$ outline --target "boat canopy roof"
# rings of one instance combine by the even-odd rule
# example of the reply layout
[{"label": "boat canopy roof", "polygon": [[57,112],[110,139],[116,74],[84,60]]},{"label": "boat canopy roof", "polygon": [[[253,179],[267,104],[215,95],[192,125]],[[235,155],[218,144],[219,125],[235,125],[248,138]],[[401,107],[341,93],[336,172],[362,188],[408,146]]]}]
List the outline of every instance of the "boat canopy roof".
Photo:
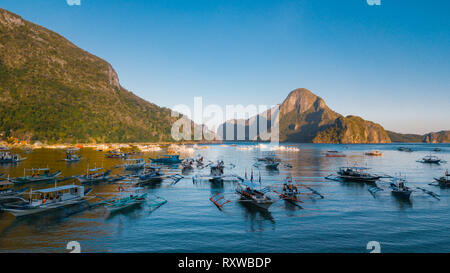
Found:
[{"label": "boat canopy roof", "polygon": [[48,193],[67,190],[78,188],[76,189],[80,188],[80,186],[74,185],[65,185],[67,186],[63,186],[52,188],[44,189],[35,191],[35,193]]},{"label": "boat canopy roof", "polygon": [[102,168],[95,168],[93,169],[89,169],[90,172],[94,172],[99,171],[104,169]]}]

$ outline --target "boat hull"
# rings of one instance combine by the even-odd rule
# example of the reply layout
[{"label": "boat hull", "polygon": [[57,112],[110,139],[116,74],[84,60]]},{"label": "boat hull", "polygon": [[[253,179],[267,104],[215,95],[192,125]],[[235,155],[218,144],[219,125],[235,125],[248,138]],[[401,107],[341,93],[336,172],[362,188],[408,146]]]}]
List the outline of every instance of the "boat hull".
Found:
[{"label": "boat hull", "polygon": [[31,183],[48,182],[52,182],[56,180],[58,176],[63,172],[60,171],[52,175],[46,176],[45,177],[43,176],[36,178],[37,177],[33,178],[29,177],[17,178],[12,180],[14,184],[26,184]]},{"label": "boat hull", "polygon": [[84,202],[84,197],[74,199],[65,201],[61,203],[56,203],[45,206],[34,208],[20,209],[8,208],[4,208],[4,211],[8,212],[13,215],[17,218],[27,216],[40,214],[55,210],[57,209],[64,208],[79,204],[83,202]]}]

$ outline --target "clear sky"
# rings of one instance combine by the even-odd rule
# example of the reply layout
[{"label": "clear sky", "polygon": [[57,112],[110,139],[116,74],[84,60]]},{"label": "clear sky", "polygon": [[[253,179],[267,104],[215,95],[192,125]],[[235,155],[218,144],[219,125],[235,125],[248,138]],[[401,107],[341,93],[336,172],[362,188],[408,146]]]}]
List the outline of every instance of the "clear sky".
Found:
[{"label": "clear sky", "polygon": [[16,13],[29,20],[59,33],[80,47],[110,62],[118,73],[122,86],[147,100],[162,106],[171,107],[178,104],[193,105],[193,96],[202,96],[205,104],[264,104],[271,105],[282,102],[291,90],[302,87],[307,88],[325,99],[330,108],[344,115],[358,115],[381,124],[387,129],[405,133],[426,133],[450,128],[450,0],[381,0],[381,6],[369,6],[365,0],[272,0],[182,0],[81,0],[81,6],[69,6],[65,0],[0,0],[0,7]]}]

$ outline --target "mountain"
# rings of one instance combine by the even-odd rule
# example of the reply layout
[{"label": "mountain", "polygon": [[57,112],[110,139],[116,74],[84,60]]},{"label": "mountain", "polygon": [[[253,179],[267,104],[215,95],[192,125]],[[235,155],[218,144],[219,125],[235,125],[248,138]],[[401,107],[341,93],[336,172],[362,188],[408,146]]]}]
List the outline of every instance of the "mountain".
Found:
[{"label": "mountain", "polygon": [[[285,142],[318,143],[390,143],[391,141],[387,133],[381,125],[368,121],[356,116],[349,116],[345,117],[340,114],[335,112],[328,107],[323,99],[317,96],[307,89],[297,89],[292,91],[279,107],[279,121],[280,141]],[[235,136],[239,124],[245,124],[246,140],[257,140],[258,136],[255,138],[249,137],[249,128],[255,125],[258,129],[258,135],[266,132],[259,130],[258,121],[265,123],[264,115],[259,115],[244,121],[233,120],[219,126],[218,135],[225,137],[227,124],[235,126]],[[273,121],[268,120],[268,125]]]},{"label": "mountain", "polygon": [[429,133],[425,135],[424,134],[423,142],[430,143],[450,143],[450,131],[448,130],[446,131],[444,131]]},{"label": "mountain", "polygon": [[450,131],[446,131],[434,132],[423,135],[413,134],[404,134],[396,133],[391,131],[387,131],[388,134],[393,142],[401,142],[408,143],[406,142],[414,143],[418,143],[422,142],[427,143],[450,143]]},{"label": "mountain", "polygon": [[413,134],[403,134],[390,131],[387,131],[388,134],[392,141],[393,142],[413,143],[417,143],[422,142],[424,137],[423,135]]},{"label": "mountain", "polygon": [[0,8],[0,134],[4,137],[17,137],[21,139],[54,142],[130,142],[171,141],[171,127],[176,118],[172,118],[170,109],[159,107],[140,98],[121,86],[117,74],[109,63],[79,48],[63,37],[54,32],[25,20],[19,16]]}]

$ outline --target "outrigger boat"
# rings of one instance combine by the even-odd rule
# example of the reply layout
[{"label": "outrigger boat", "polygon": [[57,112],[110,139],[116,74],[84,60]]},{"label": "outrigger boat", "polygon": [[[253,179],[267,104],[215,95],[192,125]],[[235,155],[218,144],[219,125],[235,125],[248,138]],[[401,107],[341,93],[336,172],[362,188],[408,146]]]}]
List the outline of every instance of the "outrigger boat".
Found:
[{"label": "outrigger boat", "polygon": [[165,164],[178,164],[182,162],[182,161],[179,157],[179,155],[162,155],[155,158],[150,158],[150,159],[152,163]]},{"label": "outrigger boat", "polygon": [[7,202],[11,202],[10,201],[18,198],[22,192],[26,191],[26,189],[23,189],[19,191],[16,191],[14,188],[14,183],[13,183],[8,180],[3,180],[5,181],[0,181],[0,204]]},{"label": "outrigger boat", "polygon": [[280,162],[276,162],[272,160],[268,160],[267,162],[266,160],[266,165],[264,166],[268,169],[273,170],[278,170],[278,166],[280,165]]},{"label": "outrigger boat", "polygon": [[30,191],[28,200],[23,199],[19,202],[11,203],[3,205],[3,210],[12,214],[17,217],[32,215],[46,212],[57,209],[75,205],[84,202],[85,194],[84,187],[76,185],[66,185],[68,186],[55,187],[34,191]]},{"label": "outrigger boat", "polygon": [[[35,168],[31,169],[24,169],[24,175],[25,176],[12,179],[13,183],[18,185],[23,184],[31,183],[46,182],[51,182],[56,181],[57,177],[63,172],[59,171],[58,171],[52,174],[50,173],[50,169],[48,168],[34,169]],[[32,175],[26,175],[26,171],[30,171]]]},{"label": "outrigger boat", "polygon": [[127,170],[137,170],[142,169],[144,168],[146,163],[144,158],[141,159],[128,159],[126,160],[126,164],[124,164],[124,169]]},{"label": "outrigger boat", "polygon": [[[239,181],[240,181],[244,180],[238,176],[234,174],[226,175],[224,172],[225,167],[225,163],[223,161],[219,161],[216,163],[211,163],[207,165],[210,169],[210,174],[208,175],[197,175],[193,177],[193,181],[205,179],[205,180],[209,180],[211,182],[221,182],[227,179]],[[235,166],[231,164],[232,168]]]},{"label": "outrigger boat", "polygon": [[290,177],[287,177],[285,182],[283,185],[283,192],[279,194],[280,198],[281,198],[286,201],[295,205],[298,206],[297,202],[298,203],[304,203],[297,197],[300,193],[297,186]]},{"label": "outrigger boat", "polygon": [[435,156],[429,155],[430,156],[425,156],[422,160],[418,160],[418,162],[423,163],[434,164],[438,164],[446,162],[442,160]]},{"label": "outrigger boat", "polygon": [[338,173],[338,177],[344,180],[345,181],[358,182],[373,183],[382,178],[381,176],[371,174],[366,171],[370,169],[369,168],[359,167],[341,167],[337,173]]},{"label": "outrigger boat", "polygon": [[185,159],[182,163],[182,170],[185,171],[192,170],[194,167],[194,159],[188,158],[190,159]]},{"label": "outrigger boat", "polygon": [[397,150],[400,151],[407,152],[411,152],[414,151],[410,148],[404,147],[398,147]]},{"label": "outrigger boat", "polygon": [[68,163],[77,162],[81,160],[81,156],[77,155],[76,152],[80,149],[70,149],[66,150],[66,158],[63,160],[66,161]]},{"label": "outrigger boat", "polygon": [[106,158],[117,158],[121,159],[122,158],[126,158],[128,154],[117,151],[112,151],[106,154],[105,155]]},{"label": "outrigger boat", "polygon": [[267,210],[268,210],[271,205],[276,201],[268,196],[267,197],[267,193],[271,191],[267,188],[261,189],[262,190],[257,190],[257,185],[252,182],[248,181],[242,181],[244,182],[239,182],[237,183],[236,192],[240,195],[242,199],[250,201],[250,203],[262,209]]},{"label": "outrigger boat", "polygon": [[392,190],[392,194],[401,198],[406,199],[410,199],[411,194],[413,190],[406,186],[406,180],[402,178],[393,178],[391,184],[390,182],[390,186]]},{"label": "outrigger boat", "polygon": [[336,151],[329,151],[324,155],[327,157],[346,157],[346,155],[340,152]]},{"label": "outrigger boat", "polygon": [[18,163],[26,159],[27,158],[21,158],[19,155],[15,154],[10,154],[10,152],[8,151],[1,151],[0,154],[0,164],[4,163],[8,164],[9,163]]},{"label": "outrigger boat", "polygon": [[161,168],[148,165],[145,165],[144,169],[141,172],[137,174],[138,184],[143,185],[150,182],[155,182],[162,181],[163,173],[161,170]]},{"label": "outrigger boat", "polygon": [[120,197],[111,201],[105,206],[111,215],[112,214],[134,206],[140,205],[146,201],[147,193],[143,193],[143,188],[139,187],[134,188],[130,188],[126,190],[121,186],[119,186]]},{"label": "outrigger boat", "polygon": [[378,151],[369,151],[371,152],[366,152],[365,155],[372,156],[383,156],[383,153]]},{"label": "outrigger boat", "polygon": [[88,167],[85,175],[81,175],[76,177],[80,183],[84,184],[91,183],[103,182],[108,180],[112,177],[110,175],[111,171],[111,169],[105,172],[101,171],[105,169],[101,168],[97,168],[91,169]]},{"label": "outrigger boat", "polygon": [[439,186],[443,188],[447,188],[450,187],[450,175],[448,171],[446,171],[445,176],[438,178],[434,178],[434,180],[438,182]]}]

